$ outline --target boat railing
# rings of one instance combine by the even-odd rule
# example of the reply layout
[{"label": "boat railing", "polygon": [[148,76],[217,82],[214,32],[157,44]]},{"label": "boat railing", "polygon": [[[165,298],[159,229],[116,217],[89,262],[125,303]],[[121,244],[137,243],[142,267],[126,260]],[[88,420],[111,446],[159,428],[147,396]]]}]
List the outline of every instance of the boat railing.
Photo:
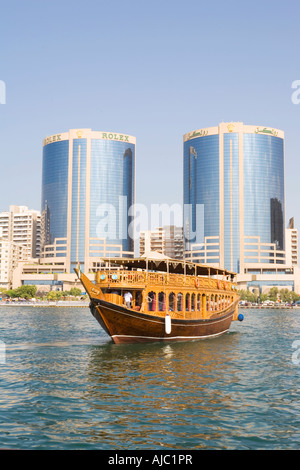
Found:
[{"label": "boat railing", "polygon": [[236,290],[236,284],[223,279],[218,279],[206,277],[199,277],[170,273],[151,272],[135,271],[117,270],[112,272],[102,271],[98,271],[96,274],[96,284],[103,287],[107,287],[111,288],[115,286],[127,288],[134,287],[134,286],[143,288],[147,284],[167,287],[168,286],[192,288],[200,288],[206,290]]}]

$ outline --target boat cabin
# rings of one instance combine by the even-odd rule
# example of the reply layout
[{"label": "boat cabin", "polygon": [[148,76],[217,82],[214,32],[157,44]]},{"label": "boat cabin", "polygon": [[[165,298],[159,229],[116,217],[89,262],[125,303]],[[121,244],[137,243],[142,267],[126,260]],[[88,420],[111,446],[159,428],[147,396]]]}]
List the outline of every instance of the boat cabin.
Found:
[{"label": "boat cabin", "polygon": [[206,318],[218,313],[225,309],[238,298],[235,273],[222,269],[184,261],[168,259],[119,259],[106,260],[106,267],[96,273],[95,288],[99,287],[104,295],[104,299],[117,305],[123,305],[131,309],[152,315],[165,317],[166,313],[177,318]]}]

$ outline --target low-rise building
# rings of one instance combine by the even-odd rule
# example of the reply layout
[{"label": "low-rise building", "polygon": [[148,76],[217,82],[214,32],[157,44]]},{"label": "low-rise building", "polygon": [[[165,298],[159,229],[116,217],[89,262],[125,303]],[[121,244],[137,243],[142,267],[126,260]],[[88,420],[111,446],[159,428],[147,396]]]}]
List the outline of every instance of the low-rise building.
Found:
[{"label": "low-rise building", "polygon": [[247,272],[238,274],[237,277],[238,288],[257,293],[268,293],[272,287],[277,287],[279,290],[286,289],[300,294],[300,270],[298,266],[288,267],[289,266],[275,267],[268,266],[264,265],[254,267],[256,268],[247,269]]}]

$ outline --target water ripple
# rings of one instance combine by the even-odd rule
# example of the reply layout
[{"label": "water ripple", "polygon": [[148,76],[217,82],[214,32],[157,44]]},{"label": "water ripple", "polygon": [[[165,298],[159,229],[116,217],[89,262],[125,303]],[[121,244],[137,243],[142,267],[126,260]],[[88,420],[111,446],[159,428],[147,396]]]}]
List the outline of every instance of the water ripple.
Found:
[{"label": "water ripple", "polygon": [[24,310],[12,307],[6,312],[0,311],[0,338],[6,343],[6,363],[0,365],[0,448],[48,449],[282,449],[297,449],[299,445],[300,412],[299,393],[300,366],[292,364],[293,341],[299,338],[300,315],[296,311],[264,310],[247,310],[243,324],[234,324],[229,333],[219,338],[185,343],[134,345],[113,345],[86,309],[29,309]]}]

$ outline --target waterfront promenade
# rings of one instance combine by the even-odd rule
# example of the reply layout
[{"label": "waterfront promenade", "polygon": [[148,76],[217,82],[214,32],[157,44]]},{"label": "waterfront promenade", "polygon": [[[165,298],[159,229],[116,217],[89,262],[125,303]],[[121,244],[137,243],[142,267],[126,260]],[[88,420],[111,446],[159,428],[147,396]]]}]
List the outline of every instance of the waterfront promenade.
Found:
[{"label": "waterfront promenade", "polygon": [[257,305],[253,305],[249,303],[249,305],[239,305],[239,309],[242,308],[251,309],[255,308],[256,309],[293,309],[300,310],[300,305],[284,305],[286,304],[271,305],[261,304]]},{"label": "waterfront promenade", "polygon": [[[58,300],[60,301],[8,301],[10,302],[4,301],[0,302],[0,307],[53,307],[89,307],[89,300],[65,301]],[[282,304],[274,305],[258,304],[254,305],[250,303],[247,305],[242,304],[238,306],[240,308],[251,309],[255,308],[256,309],[293,309],[300,310],[300,305],[288,305]]]},{"label": "waterfront promenade", "polygon": [[88,307],[89,305],[89,301],[87,300],[80,300],[76,301],[34,301],[36,302],[30,301],[9,301],[11,302],[4,301],[0,302],[0,307],[56,307]]}]

